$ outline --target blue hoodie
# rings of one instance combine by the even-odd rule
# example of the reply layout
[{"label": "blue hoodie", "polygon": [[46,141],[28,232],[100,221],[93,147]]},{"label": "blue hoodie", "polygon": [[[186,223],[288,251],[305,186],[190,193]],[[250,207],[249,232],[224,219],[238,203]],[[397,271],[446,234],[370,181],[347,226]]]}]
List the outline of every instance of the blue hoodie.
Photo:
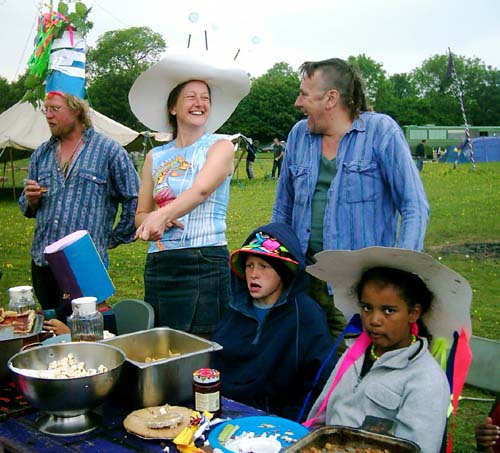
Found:
[{"label": "blue hoodie", "polygon": [[[253,230],[243,245],[247,245],[258,232],[265,232],[287,247],[289,251],[299,263],[299,270],[290,284],[270,310],[267,316],[261,321],[256,317],[250,295],[245,281],[240,279],[233,273],[231,277],[232,293],[230,307],[216,329],[212,339],[223,346],[222,350],[213,354],[212,366],[221,371],[222,391],[224,396],[264,410],[269,413],[295,420],[298,416],[304,400],[308,393],[319,369],[333,345],[324,313],[318,304],[306,294],[308,277],[305,271],[305,258],[296,235],[288,225],[281,223],[272,223]],[[311,398],[311,404],[319,393],[335,364],[331,363],[326,366]]]}]

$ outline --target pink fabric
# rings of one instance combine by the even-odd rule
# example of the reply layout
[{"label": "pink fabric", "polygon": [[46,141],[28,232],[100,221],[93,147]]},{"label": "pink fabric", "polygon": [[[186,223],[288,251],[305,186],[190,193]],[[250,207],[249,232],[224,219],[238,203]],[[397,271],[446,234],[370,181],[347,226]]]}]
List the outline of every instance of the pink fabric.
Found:
[{"label": "pink fabric", "polygon": [[371,342],[371,341],[367,333],[363,331],[350,348],[344,357],[336,375],[320,407],[317,412],[312,418],[305,421],[303,425],[308,428],[312,426],[319,416],[323,413],[327,406],[330,397],[337,384],[343,375],[347,370],[366,350]]},{"label": "pink fabric", "polygon": [[448,437],[447,448],[447,453],[452,453],[453,449],[453,434],[455,427],[455,419],[458,406],[459,400],[467,375],[472,359],[472,352],[470,348],[469,341],[464,329],[461,329],[456,349],[453,371],[452,406],[453,406],[451,430]]}]

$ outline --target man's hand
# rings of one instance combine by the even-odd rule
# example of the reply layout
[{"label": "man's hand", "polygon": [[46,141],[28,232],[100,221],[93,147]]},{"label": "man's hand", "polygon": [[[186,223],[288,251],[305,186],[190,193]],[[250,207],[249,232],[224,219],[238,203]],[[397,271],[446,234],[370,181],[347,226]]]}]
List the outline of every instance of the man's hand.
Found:
[{"label": "man's hand", "polygon": [[24,191],[26,199],[29,205],[32,209],[36,209],[39,205],[42,197],[45,192],[47,192],[47,188],[44,188],[39,185],[37,181],[26,179],[24,181]]}]

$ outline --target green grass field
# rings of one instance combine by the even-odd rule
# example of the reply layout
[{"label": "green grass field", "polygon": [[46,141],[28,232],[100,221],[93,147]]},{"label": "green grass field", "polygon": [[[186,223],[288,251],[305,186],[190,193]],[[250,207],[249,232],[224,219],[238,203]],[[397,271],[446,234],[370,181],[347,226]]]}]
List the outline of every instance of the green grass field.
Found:
[{"label": "green grass field", "polygon": [[[468,279],[473,289],[473,331],[475,335],[500,340],[500,293],[499,289],[500,223],[497,216],[500,203],[500,163],[479,164],[474,171],[470,165],[462,165],[455,171],[451,165],[426,163],[422,176],[431,207],[431,217],[426,237],[425,250]],[[269,156],[260,154],[255,164],[256,179],[250,181],[246,179],[244,158],[235,173],[231,187],[231,199],[227,218],[229,247],[232,251],[241,244],[253,228],[269,221],[275,193],[276,181],[269,179],[272,162]],[[7,289],[12,286],[30,284],[30,262],[29,253],[33,232],[34,221],[23,218],[8,189],[4,189],[0,202],[0,265],[4,273],[0,283],[0,305],[5,306],[8,298]],[[138,242],[110,250],[110,274],[116,287],[116,293],[111,303],[126,297],[143,298],[143,273],[147,244]],[[459,407],[457,425],[454,444],[456,452],[470,452],[475,446],[473,431],[475,426],[486,414],[492,403],[464,399]],[[470,398],[493,398],[491,394],[467,386],[463,395]],[[26,171],[17,169],[16,180],[21,182],[26,176]],[[16,166],[26,167],[25,163]]]}]

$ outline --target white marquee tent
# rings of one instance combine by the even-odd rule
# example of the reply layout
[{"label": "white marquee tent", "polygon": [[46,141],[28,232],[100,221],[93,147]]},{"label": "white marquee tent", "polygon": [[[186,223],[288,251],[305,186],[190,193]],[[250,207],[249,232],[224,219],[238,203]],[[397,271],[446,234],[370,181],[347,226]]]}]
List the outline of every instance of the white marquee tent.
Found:
[{"label": "white marquee tent", "polygon": [[[32,150],[36,148],[42,143],[50,138],[50,131],[43,113],[38,108],[37,110],[29,103],[25,102],[16,104],[7,110],[0,114],[0,149],[11,147],[15,149]],[[92,109],[89,110],[93,125],[97,131],[119,142],[123,147],[138,137],[139,133],[119,123]]]}]

